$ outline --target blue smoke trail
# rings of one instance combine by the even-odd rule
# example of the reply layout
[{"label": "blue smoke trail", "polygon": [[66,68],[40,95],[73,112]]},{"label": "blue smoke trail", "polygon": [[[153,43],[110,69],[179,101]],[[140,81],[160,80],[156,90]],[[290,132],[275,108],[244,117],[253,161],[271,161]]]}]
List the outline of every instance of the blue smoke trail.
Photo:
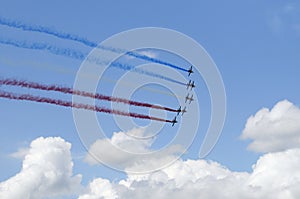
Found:
[{"label": "blue smoke trail", "polygon": [[[29,43],[21,41],[12,40],[6,39],[4,39],[0,37],[0,44],[8,45],[17,47],[22,48],[36,50],[43,50],[53,54],[68,57],[75,59],[81,60],[82,61],[86,58],[88,54],[78,51],[70,49],[60,48],[44,43]],[[110,64],[112,65],[110,66],[115,67],[123,70],[130,71],[158,78],[175,83],[182,85],[186,85],[186,84],[164,76],[159,74],[144,70],[135,68],[135,67],[130,65],[124,64],[118,62],[114,62]],[[99,65],[106,65],[110,63],[103,61],[102,61],[96,58],[89,58],[88,56],[87,61],[94,62]]]},{"label": "blue smoke trail", "polygon": [[95,48],[96,47],[105,50],[117,53],[125,53],[130,56],[140,59],[155,63],[161,64],[167,66],[186,72],[188,72],[188,70],[184,68],[175,65],[164,61],[134,52],[127,52],[127,50],[123,49],[116,48],[103,46],[98,45],[98,44],[87,39],[73,34],[61,32],[51,29],[47,27],[32,25],[26,24],[19,21],[14,21],[10,20],[0,17],[0,24],[3,25],[15,28],[24,30],[25,31],[30,31],[48,34],[59,38],[75,41],[83,44],[89,47]]},{"label": "blue smoke trail", "polygon": [[59,32],[54,30],[47,27],[38,26],[25,24],[19,21],[14,21],[10,20],[0,17],[0,24],[3,25],[10,27],[11,27],[24,30],[25,31],[30,31],[48,34],[59,38],[71,40],[79,42],[87,46],[92,47],[97,47],[97,43],[95,43],[79,36],[67,33]]},{"label": "blue smoke trail", "polygon": [[183,83],[179,81],[175,80],[171,78],[166,77],[162,75],[158,74],[148,71],[142,69],[136,68],[130,65],[122,64],[117,62],[113,62],[112,65],[113,66],[117,67],[121,67],[125,69],[123,70],[128,70],[142,74],[158,78],[175,83],[186,86],[186,83]]},{"label": "blue smoke trail", "polygon": [[125,54],[131,56],[141,59],[146,60],[151,62],[160,64],[164,65],[177,69],[187,72],[188,72],[188,70],[175,65],[161,60],[154,58],[149,57],[145,55],[140,54],[133,52],[128,52]]},{"label": "blue smoke trail", "polygon": [[2,44],[9,45],[17,47],[22,48],[37,50],[43,50],[49,52],[53,54],[58,55],[69,57],[75,59],[83,60],[86,56],[88,54],[84,54],[78,51],[73,50],[69,49],[60,48],[44,43],[29,43],[21,41],[12,40],[6,39],[4,39],[0,37],[0,43]]}]

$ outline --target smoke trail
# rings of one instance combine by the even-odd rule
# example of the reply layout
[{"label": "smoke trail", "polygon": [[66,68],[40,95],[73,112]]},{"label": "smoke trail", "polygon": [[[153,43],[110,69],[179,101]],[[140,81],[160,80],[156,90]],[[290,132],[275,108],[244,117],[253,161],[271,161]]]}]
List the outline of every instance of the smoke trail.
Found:
[{"label": "smoke trail", "polygon": [[31,101],[35,102],[52,104],[60,106],[77,108],[80,109],[84,109],[99,112],[118,115],[143,119],[153,120],[157,121],[173,123],[171,122],[173,121],[160,118],[150,116],[136,113],[129,113],[117,110],[110,109],[97,106],[95,106],[84,104],[73,103],[70,101],[65,101],[61,100],[42,97],[35,96],[27,94],[25,94],[19,95],[14,93],[8,92],[0,91],[0,97],[14,100],[18,100]]},{"label": "smoke trail", "polygon": [[[37,50],[44,50],[53,54],[73,58],[73,59],[84,60],[87,55],[87,54],[75,50],[63,48],[59,48],[45,43],[36,43],[38,42],[33,43],[23,42],[14,40],[4,39],[0,37],[0,43],[5,45],[9,45],[17,47],[22,48]],[[144,70],[135,68],[134,66],[117,62],[113,62],[110,66],[118,68],[123,70],[132,71],[137,73],[146,75],[158,78],[185,86],[186,84],[176,80],[164,76],[159,74]],[[86,61],[93,62],[94,62],[99,65],[105,65],[109,64],[109,62],[100,60],[97,58],[92,57],[88,57]]]},{"label": "smoke trail", "polygon": [[[18,60],[12,60],[5,58],[1,58],[0,56],[0,65],[8,65],[12,67],[17,67],[21,65],[29,65],[35,69],[40,69],[42,68],[47,70],[51,72],[56,72],[64,74],[76,74],[77,71],[76,70],[68,69],[64,69],[60,67],[56,68],[57,69],[54,68],[50,65],[40,62],[33,61],[27,62],[18,62]],[[177,98],[178,97],[184,98],[186,96],[176,95],[171,92],[165,91],[158,89],[146,87],[141,87],[139,89],[157,93],[161,94],[166,95]],[[108,77],[103,77],[102,76],[101,81],[103,81],[111,83],[116,83],[117,81],[116,79],[106,78]],[[130,82],[122,82],[121,86],[126,86],[134,87],[137,85]],[[95,78],[95,76],[89,73],[82,73],[83,76],[87,78]]]},{"label": "smoke trail", "polygon": [[177,110],[175,109],[170,108],[162,106],[150,104],[148,103],[134,101],[122,98],[119,98],[110,96],[102,95],[98,93],[94,94],[90,92],[87,92],[78,90],[74,90],[71,88],[67,87],[63,87],[55,85],[45,85],[34,82],[21,81],[14,79],[0,79],[0,85],[6,85],[17,86],[42,90],[49,91],[56,91],[61,92],[67,94],[71,94],[76,95],[93,98],[100,100],[110,101],[113,102],[129,104],[129,105],[145,107],[159,109],[173,112],[177,112]]},{"label": "smoke trail", "polygon": [[19,21],[14,21],[6,19],[2,17],[0,17],[0,24],[3,25],[14,28],[21,29],[25,31],[29,31],[43,33],[47,34],[60,38],[69,40],[76,41],[90,47],[97,47],[97,43],[90,41],[82,37],[79,37],[79,36],[67,33],[59,32],[50,28],[41,26],[31,25],[23,23]]},{"label": "smoke trail", "polygon": [[124,68],[124,70],[128,70],[142,74],[154,77],[165,80],[171,82],[176,83],[181,85],[186,86],[186,83],[181,82],[168,77],[166,77],[162,75],[145,70],[133,67],[134,66],[119,63],[117,62],[113,62],[112,65],[113,66],[121,68],[125,67]]},{"label": "smoke trail", "polygon": [[47,27],[26,24],[19,21],[14,21],[10,20],[0,17],[0,24],[3,25],[14,28],[21,29],[25,31],[30,31],[48,34],[59,38],[64,39],[75,41],[83,44],[89,47],[95,48],[96,47],[105,50],[117,53],[125,53],[130,56],[140,59],[160,64],[167,66],[187,72],[188,72],[188,70],[170,63],[154,58],[134,52],[128,52],[128,51],[124,49],[116,48],[105,46],[101,46],[96,43],[91,41],[87,39],[73,34],[61,32],[51,29]]},{"label": "smoke trail", "polygon": [[13,40],[0,38],[0,43],[5,45],[9,45],[21,48],[37,50],[43,50],[53,54],[58,55],[69,57],[75,59],[83,60],[86,56],[87,54],[82,53],[78,51],[72,50],[70,49],[60,48],[44,43],[31,43],[20,41]]},{"label": "smoke trail", "polygon": [[181,70],[185,72],[188,72],[188,69],[183,68],[167,62],[154,58],[141,54],[133,52],[128,52],[125,54],[131,56],[141,59],[146,60],[151,62],[160,64],[171,67],[175,69]]}]

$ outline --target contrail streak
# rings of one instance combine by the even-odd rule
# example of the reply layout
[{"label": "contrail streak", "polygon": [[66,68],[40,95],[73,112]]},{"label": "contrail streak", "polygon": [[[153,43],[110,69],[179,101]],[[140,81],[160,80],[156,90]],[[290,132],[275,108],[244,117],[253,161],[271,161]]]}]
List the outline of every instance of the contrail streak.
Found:
[{"label": "contrail streak", "polygon": [[[20,41],[5,39],[4,39],[0,37],[0,43],[5,45],[9,45],[21,48],[36,50],[43,50],[53,54],[68,57],[75,59],[81,60],[83,61],[87,55],[87,54],[74,50],[66,48],[61,48],[53,46],[49,44],[43,43],[36,43],[38,42],[31,43]],[[117,62],[112,62],[110,66],[118,68],[124,70],[135,72],[137,73],[146,75],[165,80],[171,82],[186,86],[185,85],[187,84],[184,83],[162,75],[134,67],[134,66]],[[108,62],[91,57],[87,57],[87,61],[92,62],[94,62],[99,65],[104,65],[109,64]]]},{"label": "contrail streak", "polygon": [[44,97],[35,96],[27,94],[21,94],[21,95],[9,92],[0,91],[0,98],[5,98],[15,100],[20,100],[37,102],[42,103],[52,104],[60,106],[77,108],[80,109],[84,109],[99,112],[118,115],[143,119],[153,120],[157,121],[173,123],[171,122],[173,121],[160,118],[150,116],[136,113],[129,113],[117,110],[110,109],[102,107],[89,105],[85,104],[73,103],[70,101],[66,101],[55,99],[48,98]]},{"label": "contrail streak", "polygon": [[55,91],[67,94],[71,94],[76,95],[93,98],[100,100],[110,101],[113,102],[129,104],[129,105],[145,107],[159,109],[168,111],[173,112],[178,112],[178,110],[162,106],[150,104],[150,103],[139,102],[126,99],[122,98],[115,97],[103,95],[98,93],[94,94],[94,93],[77,90],[73,90],[72,88],[67,87],[63,87],[56,85],[46,85],[34,82],[22,81],[14,79],[0,79],[0,85],[20,86],[21,87],[36,89],[48,91]]},{"label": "contrail streak", "polygon": [[105,46],[101,46],[94,42],[82,37],[73,34],[61,32],[54,30],[50,28],[37,25],[31,25],[23,23],[19,21],[15,21],[6,19],[2,17],[0,17],[0,24],[3,25],[14,28],[21,29],[25,31],[29,31],[42,33],[54,36],[59,38],[64,39],[75,41],[83,44],[89,47],[95,48],[96,47],[105,50],[117,53],[126,53],[126,56],[127,55],[151,62],[160,64],[177,69],[187,72],[188,72],[188,70],[184,68],[178,66],[164,61],[141,54],[134,52],[128,52],[128,51],[124,49],[116,48]]}]

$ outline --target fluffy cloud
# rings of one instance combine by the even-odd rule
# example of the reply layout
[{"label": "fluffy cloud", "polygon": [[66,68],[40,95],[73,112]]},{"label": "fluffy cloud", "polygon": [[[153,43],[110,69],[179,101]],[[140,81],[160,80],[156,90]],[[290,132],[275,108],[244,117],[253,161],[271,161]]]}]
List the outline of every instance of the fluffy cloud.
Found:
[{"label": "fluffy cloud", "polygon": [[274,152],[292,148],[300,147],[300,109],[287,100],[279,102],[274,106],[272,110],[265,108],[260,110],[253,116],[249,118],[244,129],[241,137],[244,139],[251,139],[254,141],[247,147],[251,150],[258,152]]},{"label": "fluffy cloud", "polygon": [[155,139],[140,139],[136,137],[143,137],[144,133],[144,128],[139,128],[137,129],[133,129],[127,132],[121,132],[113,133],[112,139],[101,139],[96,141],[90,146],[89,151],[85,159],[85,161],[91,164],[98,164],[98,160],[114,167],[115,168],[128,171],[139,172],[151,171],[164,166],[172,162],[177,156],[175,155],[183,151],[182,147],[178,145],[174,145],[170,146],[164,150],[156,154],[151,154],[152,150],[151,147]]},{"label": "fluffy cloud", "polygon": [[280,198],[287,199],[300,198],[300,189],[299,191],[300,183],[300,171],[299,167],[300,161],[300,149],[298,148],[296,149],[290,149],[285,151],[267,154],[261,157],[253,167],[253,172],[248,180],[248,185],[256,189],[258,193],[260,193],[261,198]]},{"label": "fluffy cloud", "polygon": [[[156,199],[168,199],[197,198],[214,199],[218,198],[227,199],[293,199],[300,198],[300,148],[297,143],[291,147],[287,145],[282,137],[287,137],[292,140],[298,138],[299,123],[299,108],[287,101],[282,101],[275,105],[272,110],[262,109],[248,120],[242,136],[254,140],[251,146],[257,141],[261,146],[258,151],[273,151],[261,156],[252,168],[252,172],[234,172],[214,161],[200,160],[179,160],[167,167],[155,172],[139,175],[128,173],[126,179],[116,182],[112,182],[106,179],[98,178],[91,181],[85,190],[80,193],[78,199],[137,199],[141,198]],[[0,184],[0,198],[10,199],[21,198],[33,199],[59,196],[76,192],[80,186],[81,177],[72,175],[72,164],[70,150],[71,145],[60,138],[40,138],[32,142],[28,153],[25,157],[21,173]],[[135,129],[129,132],[116,132],[109,141],[118,146],[131,152],[148,152],[154,140],[136,140],[133,136],[143,136],[143,129]],[[107,157],[116,162],[128,166],[135,162],[135,166],[146,167],[145,161],[139,161],[133,157],[125,157],[119,156],[105,146],[106,142],[99,140],[89,149],[96,153],[100,150],[107,152]],[[176,150],[172,150],[147,162],[151,164],[155,164],[173,155]],[[87,156],[86,160],[94,163],[92,157]]]},{"label": "fluffy cloud", "polygon": [[[174,199],[191,198],[199,198],[214,199],[218,198],[227,199],[251,198],[264,199],[294,199],[300,197],[300,171],[299,167],[300,161],[300,149],[291,149],[286,151],[263,155],[253,167],[253,172],[249,173],[243,172],[233,172],[215,162],[200,160],[180,160],[169,167],[157,172],[144,175],[128,175],[127,179],[121,181],[117,183],[110,183],[106,180],[100,178],[93,181],[90,185],[89,192],[78,199],[88,199],[103,198],[112,199],[117,198],[121,199],[129,198],[136,199],[134,198],[165,199],[170,198]],[[105,187],[106,192],[100,191]]]},{"label": "fluffy cloud", "polygon": [[[231,192],[227,194],[226,191],[237,190],[235,187],[240,186],[241,183],[244,183],[249,174],[245,173],[233,173],[228,170],[217,163],[213,162],[208,162],[204,160],[190,160],[184,161],[180,160],[167,168],[153,173],[142,175],[128,175],[127,179],[123,180],[118,183],[110,183],[109,191],[114,194],[106,198],[130,198],[134,199],[136,198],[163,199],[170,198],[174,199],[189,198],[218,198],[220,197],[225,198],[224,194],[231,198],[239,193],[235,192]],[[95,185],[94,181],[89,185],[94,187],[89,194],[85,194],[85,199],[91,199],[96,198],[94,194],[96,189],[100,190],[100,186],[92,186]],[[224,189],[226,185],[229,188],[224,191]],[[90,195],[92,197],[86,197]],[[83,199],[80,196],[79,199]]]},{"label": "fluffy cloud", "polygon": [[113,133],[113,135],[111,139],[105,138],[107,139],[101,139],[94,142],[91,146],[87,155],[85,159],[88,163],[93,164],[98,164],[97,160],[91,155],[97,156],[97,154],[99,154],[103,151],[105,151],[105,155],[104,159],[111,159],[109,160],[115,163],[128,165],[128,163],[133,161],[132,159],[133,157],[124,156],[120,156],[118,152],[118,151],[113,150],[111,149],[111,145],[109,143],[113,144],[113,145],[132,153],[137,153],[135,152],[144,153],[149,152],[149,148],[151,145],[153,140],[151,139],[137,139],[134,137],[140,137],[144,134],[144,129],[142,128],[138,128],[140,129],[134,129],[128,132],[121,132]]},{"label": "fluffy cloud", "polygon": [[[272,152],[261,156],[253,168],[253,172],[234,172],[221,165],[216,162],[203,160],[179,160],[170,166],[156,172],[142,175],[138,175],[128,174],[127,178],[118,182],[111,183],[104,179],[99,178],[90,183],[88,191],[84,195],[78,198],[91,199],[97,198],[97,192],[99,198],[138,198],[161,199],[170,198],[174,199],[189,198],[200,198],[213,199],[217,198],[228,199],[251,198],[263,199],[267,198],[284,199],[289,199],[300,198],[300,171],[299,167],[300,163],[299,133],[300,127],[300,109],[289,102],[285,100],[276,104],[272,110],[264,108],[248,119],[247,123],[242,135],[244,139],[251,138],[254,142],[250,144],[249,148],[256,151],[265,152]],[[129,144],[134,149],[146,150],[152,143],[136,143],[124,138],[125,134],[117,133],[112,138],[113,142],[123,146]],[[103,187],[107,187],[106,195],[101,191]]]},{"label": "fluffy cloud", "polygon": [[[91,146],[87,155],[85,159],[88,163],[92,164],[98,164],[97,158],[107,163],[114,165],[120,165],[120,167],[124,168],[128,166],[133,164],[136,160],[134,153],[145,153],[149,152],[149,148],[154,140],[150,139],[141,140],[143,139],[137,139],[133,136],[139,137],[143,135],[144,131],[141,127],[140,129],[134,129],[128,132],[120,132],[114,133],[111,139],[106,138],[104,139],[100,139],[94,142]],[[130,153],[122,153],[118,150],[124,150]],[[112,145],[115,146],[116,147],[112,147]]]},{"label": "fluffy cloud", "polygon": [[[203,160],[179,160],[170,166],[160,171],[143,175],[128,175],[127,178],[119,182],[110,182],[109,180],[99,178],[92,181],[86,190],[78,199],[95,199],[136,198],[163,199],[170,198],[174,199],[189,198],[204,198],[208,199],[213,198],[231,199],[248,198],[268,198],[291,199],[300,197],[300,171],[299,167],[300,161],[300,149],[292,149],[281,152],[271,153],[262,156],[253,167],[253,172],[249,173],[243,172],[234,172],[221,165],[216,162]],[[22,171],[14,177],[5,182],[1,183],[1,198],[42,198],[66,194],[71,192],[75,193],[73,189],[79,186],[80,177],[72,177],[71,170],[72,165],[68,159],[69,153],[69,145],[59,138],[40,138],[32,142],[30,150],[24,161]]]},{"label": "fluffy cloud", "polygon": [[30,144],[30,148],[23,162],[21,171],[17,174],[6,181],[0,183],[0,198],[11,199],[35,199],[76,193],[76,190],[80,187],[81,175],[73,176],[72,172],[73,164],[70,152],[71,144],[66,142],[62,138],[54,137],[44,138],[42,137],[35,140]]},{"label": "fluffy cloud", "polygon": [[94,180],[89,184],[88,193],[78,197],[80,198],[77,199],[102,199],[100,198],[109,199],[113,199],[117,198],[116,192],[115,191],[112,186],[112,185],[109,180],[99,178]]}]

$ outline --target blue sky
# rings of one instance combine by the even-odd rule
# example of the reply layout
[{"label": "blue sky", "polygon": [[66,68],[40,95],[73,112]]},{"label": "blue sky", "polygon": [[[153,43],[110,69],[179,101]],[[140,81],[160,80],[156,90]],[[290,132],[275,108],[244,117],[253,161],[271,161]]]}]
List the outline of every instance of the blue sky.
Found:
[{"label": "blue sky", "polygon": [[[300,106],[300,97],[297,87],[300,82],[299,54],[300,50],[300,4],[295,1],[240,1],[236,0],[226,1],[190,1],[179,3],[172,1],[154,1],[145,2],[137,1],[101,1],[71,2],[53,1],[49,2],[31,1],[22,2],[14,1],[6,1],[1,3],[0,16],[8,19],[21,21],[29,24],[46,26],[62,32],[71,33],[82,36],[98,43],[117,33],[134,28],[149,27],[160,27],[173,29],[189,36],[202,45],[212,58],[218,67],[224,82],[227,98],[227,113],[225,125],[219,140],[213,150],[205,159],[218,162],[231,170],[251,172],[253,166],[262,153],[246,150],[250,141],[241,140],[240,137],[248,118],[264,107],[272,108],[279,101],[287,99],[296,106]],[[31,141],[39,137],[59,136],[72,144],[72,153],[74,164],[73,173],[81,173],[83,177],[82,184],[86,185],[90,181],[98,177],[114,180],[125,179],[125,174],[103,166],[92,166],[83,161],[86,152],[76,132],[71,109],[41,104],[0,99],[0,131],[2,139],[0,141],[0,181],[4,181],[19,172],[23,161],[9,156],[20,148],[27,148]],[[81,61],[55,55],[42,51],[23,49],[5,45],[0,45],[0,77],[10,77],[45,83],[72,86]],[[61,47],[72,48],[89,54],[92,49],[78,43],[56,38],[48,35],[0,26],[0,37],[32,42],[44,42]],[[204,119],[197,136],[183,159],[197,159],[199,148],[203,140],[203,133],[207,127],[209,119],[209,95],[200,74],[194,74],[195,81],[199,83],[198,95]],[[132,96],[137,100],[144,100],[156,103],[162,103],[177,108],[177,101],[164,95],[149,93],[145,90]],[[110,137],[114,131],[119,131],[113,123],[107,122],[105,133]],[[106,76],[111,79],[116,79],[123,72],[111,69]],[[106,83],[100,90],[107,93],[112,92],[113,84]],[[41,92],[46,96],[71,99],[63,95]],[[110,116],[98,114],[99,118],[110,119]],[[160,56],[177,61],[172,55]],[[8,91],[20,91],[14,88],[5,87]],[[165,132],[172,133],[172,129],[166,129]],[[146,122],[136,121],[142,125]],[[201,93],[201,87],[205,92]]]}]

